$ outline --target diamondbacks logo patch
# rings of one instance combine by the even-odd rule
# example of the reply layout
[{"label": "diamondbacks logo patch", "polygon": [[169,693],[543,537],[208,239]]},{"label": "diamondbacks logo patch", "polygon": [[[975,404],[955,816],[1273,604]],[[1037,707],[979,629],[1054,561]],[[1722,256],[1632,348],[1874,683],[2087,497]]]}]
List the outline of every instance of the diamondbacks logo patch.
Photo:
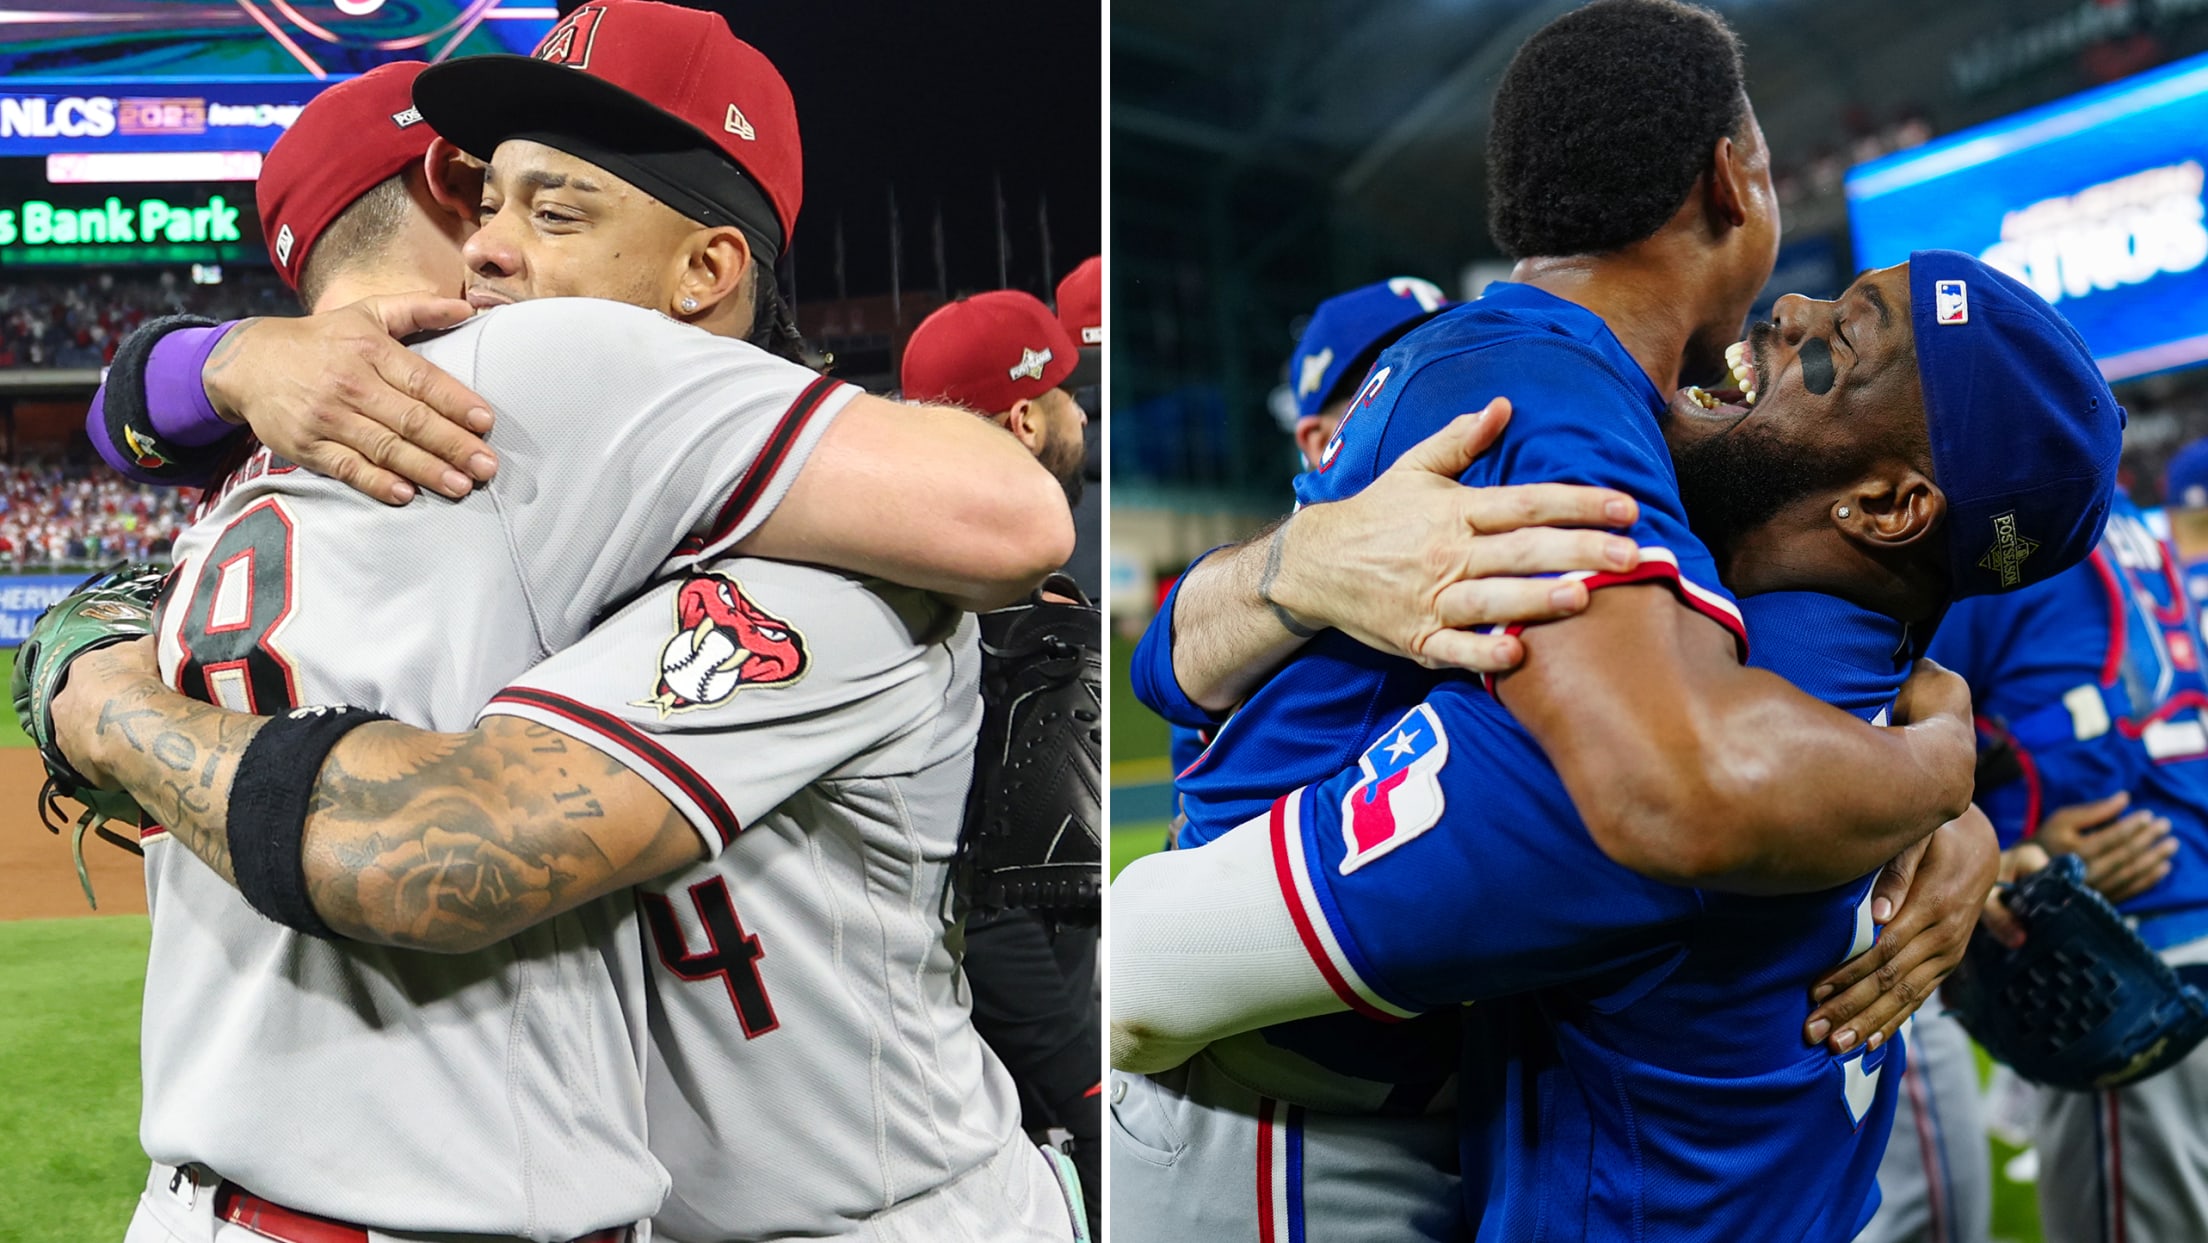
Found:
[{"label": "diamondbacks logo patch", "polygon": [[1997,575],[2003,588],[2016,587],[2020,582],[2022,565],[2039,547],[2038,543],[2022,536],[2018,529],[2015,511],[1996,516],[1993,520],[1995,539],[1993,544],[1978,562],[1978,566]]},{"label": "diamondbacks logo patch", "polygon": [[659,674],[652,696],[633,703],[656,708],[661,717],[725,703],[743,689],[787,686],[801,679],[808,668],[804,637],[787,622],[761,609],[746,593],[738,581],[720,574],[700,573],[687,578],[675,597],[676,632],[661,652]]},{"label": "diamondbacks logo patch", "polygon": [[603,14],[602,8],[590,6],[577,9],[553,28],[533,52],[534,58],[577,68],[588,68],[597,23]]},{"label": "diamondbacks logo patch", "polygon": [[1359,761],[1363,776],[1343,797],[1340,815],[1346,850],[1339,871],[1347,875],[1430,830],[1440,820],[1446,801],[1438,776],[1448,757],[1448,739],[1438,717],[1427,705],[1416,706],[1365,752]]}]

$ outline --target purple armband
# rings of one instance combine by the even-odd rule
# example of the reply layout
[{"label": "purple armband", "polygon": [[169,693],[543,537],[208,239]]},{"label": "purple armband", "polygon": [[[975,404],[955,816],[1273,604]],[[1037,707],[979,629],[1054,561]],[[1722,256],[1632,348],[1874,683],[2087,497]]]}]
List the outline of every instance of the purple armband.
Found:
[{"label": "purple armband", "polygon": [[94,397],[87,418],[87,434],[104,461],[123,475],[142,482],[175,484],[183,480],[158,472],[157,463],[142,462],[136,447],[117,444],[118,426],[129,421],[128,410],[140,410],[157,440],[174,448],[199,448],[217,444],[242,433],[242,429],[223,420],[207,398],[201,376],[209,354],[233,324],[176,328],[163,334],[142,357],[143,405],[126,404],[120,418],[109,418],[108,383],[129,383],[142,369],[126,365],[122,351]]},{"label": "purple armband", "polygon": [[184,328],[164,336],[151,350],[146,376],[148,407],[155,430],[169,440],[184,446],[200,446],[224,440],[239,428],[218,415],[205,391],[202,376],[206,361],[218,342],[235,326],[235,321],[210,328]]}]

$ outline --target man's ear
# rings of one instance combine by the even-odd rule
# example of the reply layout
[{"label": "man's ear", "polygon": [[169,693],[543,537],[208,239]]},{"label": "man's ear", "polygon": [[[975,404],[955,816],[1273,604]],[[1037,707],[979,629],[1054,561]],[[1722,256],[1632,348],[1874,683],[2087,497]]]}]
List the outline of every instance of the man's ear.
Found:
[{"label": "man's ear", "polygon": [[1032,399],[1022,399],[1015,402],[1011,408],[998,418],[998,422],[1013,434],[1030,453],[1038,452],[1046,434],[1043,409],[1040,403]]},{"label": "man's ear", "polygon": [[683,252],[684,266],[675,291],[676,305],[666,309],[670,316],[689,322],[709,316],[731,300],[742,296],[753,259],[749,241],[741,230],[730,225],[698,229]]},{"label": "man's ear", "polygon": [[1831,504],[1831,521],[1851,539],[1874,549],[1897,549],[1909,547],[1928,537],[1941,524],[1947,510],[1944,494],[1930,478],[1912,466],[1893,466],[1858,482]]},{"label": "man's ear", "polygon": [[1314,469],[1321,463],[1330,436],[1324,421],[1317,414],[1298,417],[1294,430],[1294,440],[1307,465]]},{"label": "man's ear", "polygon": [[1731,135],[1720,137],[1714,147],[1706,172],[1708,209],[1711,221],[1720,231],[1745,225],[1748,219],[1748,167],[1747,152]]},{"label": "man's ear", "polygon": [[433,140],[423,159],[424,182],[431,200],[439,211],[463,220],[472,228],[477,222],[482,201],[484,165],[441,137]]}]

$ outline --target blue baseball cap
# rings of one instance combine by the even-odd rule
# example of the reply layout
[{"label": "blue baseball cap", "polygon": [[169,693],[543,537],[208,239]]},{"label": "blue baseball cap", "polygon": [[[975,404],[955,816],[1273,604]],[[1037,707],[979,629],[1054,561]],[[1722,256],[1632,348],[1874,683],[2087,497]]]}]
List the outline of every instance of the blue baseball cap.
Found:
[{"label": "blue baseball cap", "polygon": [[1956,597],[2012,590],[2046,580],[2086,559],[2101,537],[2116,480],[2125,417],[2085,343],[2062,316],[2027,285],[1963,252],[1927,249],[1910,256],[1911,311],[1934,470],[1948,505],[1946,536]]},{"label": "blue baseball cap", "polygon": [[1324,301],[1315,309],[1291,359],[1289,379],[1298,417],[1316,416],[1342,382],[1360,380],[1382,348],[1418,323],[1449,305],[1449,299],[1432,283],[1413,277],[1396,277],[1345,292]]},{"label": "blue baseball cap", "polygon": [[2166,506],[2173,508],[2208,508],[2208,437],[2188,443],[2174,455],[2167,465],[2164,476],[2164,499]]}]

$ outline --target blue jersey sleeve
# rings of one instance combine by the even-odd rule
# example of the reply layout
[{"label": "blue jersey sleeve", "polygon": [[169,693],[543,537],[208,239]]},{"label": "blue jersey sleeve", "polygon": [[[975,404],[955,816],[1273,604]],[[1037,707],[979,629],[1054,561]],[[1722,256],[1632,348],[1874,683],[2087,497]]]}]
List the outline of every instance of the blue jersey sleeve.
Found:
[{"label": "blue jersey sleeve", "polygon": [[1959,601],[1943,620],[1927,654],[1970,683],[1982,746],[1998,753],[1982,770],[1976,801],[1992,821],[2004,849],[2035,833],[2047,813],[2137,787],[2145,772],[2144,754],[2113,727],[2101,686],[2112,634],[2109,594],[2090,561],[2045,582],[2014,592]]},{"label": "blue jersey sleeve", "polygon": [[1738,606],[1719,582],[1712,556],[1689,528],[1652,394],[1632,391],[1605,358],[1585,344],[1563,336],[1518,336],[1433,356],[1392,348],[1382,358],[1340,426],[1325,465],[1298,478],[1298,499],[1307,504],[1339,499],[1361,490],[1400,455],[1462,415],[1499,396],[1510,398],[1514,414],[1499,440],[1460,477],[1471,486],[1559,483],[1606,487],[1627,493],[1640,504],[1639,520],[1624,533],[1642,546],[1643,565],[1630,572],[1584,575],[1590,588],[1656,580],[1672,585],[1686,605],[1718,621],[1746,645]]},{"label": "blue jersey sleeve", "polygon": [[[1174,726],[1191,731],[1205,731],[1216,725],[1218,719],[1193,702],[1183,691],[1174,672],[1172,646],[1173,616],[1181,586],[1188,576],[1184,571],[1143,633],[1132,654],[1129,675],[1132,690],[1137,700]],[[1218,549],[1214,548],[1190,564],[1189,571]]]},{"label": "blue jersey sleeve", "polygon": [[1646,880],[1612,863],[1586,834],[1564,789],[1538,750],[1485,695],[1466,683],[1444,685],[1381,734],[1352,770],[1276,801],[1271,820],[1274,860],[1284,899],[1312,960],[1347,1006],[1374,1018],[1400,1018],[1433,1008],[1544,987],[1606,972],[1660,966],[1661,927],[1702,909],[1698,893]]}]

